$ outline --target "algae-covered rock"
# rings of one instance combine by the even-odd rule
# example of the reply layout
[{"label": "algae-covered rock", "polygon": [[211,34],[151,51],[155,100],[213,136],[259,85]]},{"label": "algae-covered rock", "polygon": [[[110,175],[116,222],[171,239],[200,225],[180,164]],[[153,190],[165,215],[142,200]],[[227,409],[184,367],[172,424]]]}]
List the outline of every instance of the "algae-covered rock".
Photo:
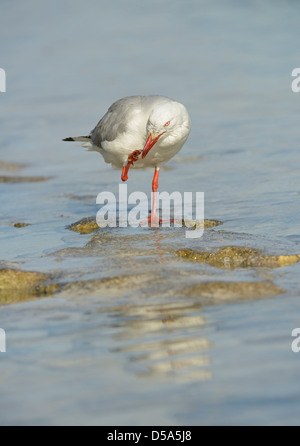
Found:
[{"label": "algae-covered rock", "polygon": [[206,252],[190,249],[182,249],[176,251],[176,255],[192,260],[206,263],[212,266],[219,268],[229,269],[251,267],[271,267],[275,268],[293,264],[300,261],[300,255],[262,255],[260,250],[246,247],[228,246],[219,249],[214,252]]},{"label": "algae-covered rock", "polygon": [[18,223],[13,223],[9,226],[14,226],[16,228],[21,228],[31,225],[27,223],[17,222]]},{"label": "algae-covered rock", "polygon": [[68,229],[81,234],[89,234],[94,232],[99,229],[99,227],[94,217],[87,217],[89,218],[84,218],[66,227]]},{"label": "algae-covered rock", "polygon": [[43,283],[50,280],[52,276],[42,273],[17,270],[8,268],[5,268],[0,270],[0,305],[19,302],[53,294],[58,288],[58,284]]}]

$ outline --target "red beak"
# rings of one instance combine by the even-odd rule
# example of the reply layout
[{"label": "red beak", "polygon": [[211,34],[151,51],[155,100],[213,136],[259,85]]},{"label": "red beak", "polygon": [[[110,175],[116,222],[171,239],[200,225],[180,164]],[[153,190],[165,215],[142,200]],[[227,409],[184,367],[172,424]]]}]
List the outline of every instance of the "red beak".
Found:
[{"label": "red beak", "polygon": [[158,140],[163,133],[166,133],[164,132],[159,135],[156,137],[154,139],[150,133],[143,149],[142,155],[142,159],[146,158],[145,157]]}]

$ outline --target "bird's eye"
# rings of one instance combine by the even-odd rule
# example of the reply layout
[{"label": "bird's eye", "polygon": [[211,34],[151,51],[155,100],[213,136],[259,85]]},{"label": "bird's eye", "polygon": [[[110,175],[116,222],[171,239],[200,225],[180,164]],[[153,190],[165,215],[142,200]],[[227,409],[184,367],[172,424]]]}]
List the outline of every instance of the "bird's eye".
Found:
[{"label": "bird's eye", "polygon": [[167,121],[164,125],[165,127],[168,126],[169,126],[170,122],[171,121]]}]

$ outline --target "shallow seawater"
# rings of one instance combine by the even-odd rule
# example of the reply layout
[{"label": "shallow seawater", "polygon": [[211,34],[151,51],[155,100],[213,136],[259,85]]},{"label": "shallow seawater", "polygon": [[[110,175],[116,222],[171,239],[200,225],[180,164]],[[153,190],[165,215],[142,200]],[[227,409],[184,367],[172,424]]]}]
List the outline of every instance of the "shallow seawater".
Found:
[{"label": "shallow seawater", "polygon": [[[299,326],[300,187],[299,115],[300,95],[291,91],[291,71],[299,65],[298,53],[300,5],[294,2],[176,1],[141,3],[133,1],[98,2],[53,1],[47,5],[31,0],[24,4],[19,1],[4,6],[0,19],[0,66],[6,70],[7,92],[0,94],[1,133],[0,138],[0,327],[6,331],[6,353],[0,352],[0,424],[166,425],[299,424],[298,355],[291,350],[292,329]],[[118,198],[120,171],[111,169],[97,153],[88,152],[78,144],[61,142],[62,138],[89,132],[116,98],[136,94],[162,94],[183,102],[191,114],[193,129],[182,151],[160,172],[159,191],[204,192],[205,219],[221,223],[206,228],[202,237],[187,239],[186,228],[88,228],[85,234],[71,230],[75,222],[94,221],[100,206],[95,203],[98,192],[111,191]],[[152,171],[131,170],[128,182],[128,194],[138,190],[150,196]]]}]

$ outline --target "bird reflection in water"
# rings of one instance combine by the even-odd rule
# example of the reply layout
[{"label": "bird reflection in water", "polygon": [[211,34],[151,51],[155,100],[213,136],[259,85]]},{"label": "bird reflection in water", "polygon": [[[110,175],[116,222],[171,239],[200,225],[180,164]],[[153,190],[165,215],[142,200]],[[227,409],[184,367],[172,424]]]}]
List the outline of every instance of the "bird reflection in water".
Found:
[{"label": "bird reflection in water", "polygon": [[127,353],[130,364],[137,376],[142,377],[174,378],[186,381],[197,381],[211,378],[211,372],[209,368],[211,361],[208,351],[211,345],[207,338],[201,335],[201,331],[206,325],[205,317],[200,312],[202,306],[195,304],[188,305],[184,304],[165,303],[156,305],[128,305],[111,307],[109,311],[115,320],[114,327],[118,327],[119,331],[114,340],[120,345],[112,351]]}]

